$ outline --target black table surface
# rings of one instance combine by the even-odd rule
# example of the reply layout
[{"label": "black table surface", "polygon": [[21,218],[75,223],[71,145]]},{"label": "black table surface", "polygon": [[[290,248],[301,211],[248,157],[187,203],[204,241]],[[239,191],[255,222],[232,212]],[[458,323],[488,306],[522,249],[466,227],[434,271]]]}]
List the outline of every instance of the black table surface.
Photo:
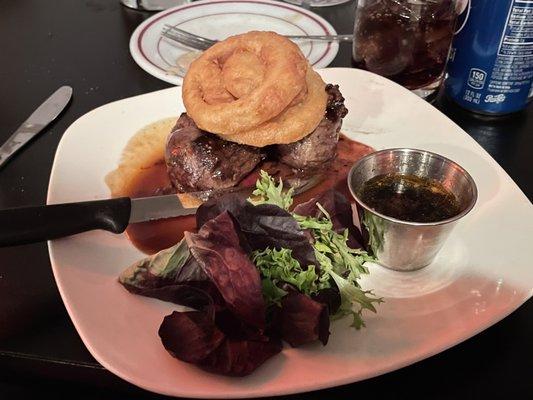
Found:
[{"label": "black table surface", "polygon": [[[139,68],[129,54],[128,41],[135,27],[153,14],[123,8],[117,0],[0,0],[0,35],[3,39],[0,60],[0,143],[4,141],[40,103],[61,85],[71,85],[74,90],[74,99],[64,114],[0,171],[0,208],[44,204],[54,154],[63,133],[72,122],[94,108],[112,101],[169,87]],[[86,349],[67,315],[53,278],[46,243],[0,249],[0,398],[12,398],[59,393],[80,398],[164,398],[135,387],[114,376],[95,361]],[[369,396],[380,398],[529,398],[533,392],[533,301],[529,300],[510,316],[478,335],[444,352],[406,368],[362,382],[322,391],[283,397],[288,399]],[[461,110],[441,97],[435,105],[457,123],[490,153],[531,200],[533,196],[533,109],[504,118],[488,121]],[[330,21],[340,33],[351,33],[355,5],[351,2],[344,5],[314,10]],[[343,44],[332,66],[350,66],[350,45]],[[487,249],[487,251],[512,251],[512,249]]]}]

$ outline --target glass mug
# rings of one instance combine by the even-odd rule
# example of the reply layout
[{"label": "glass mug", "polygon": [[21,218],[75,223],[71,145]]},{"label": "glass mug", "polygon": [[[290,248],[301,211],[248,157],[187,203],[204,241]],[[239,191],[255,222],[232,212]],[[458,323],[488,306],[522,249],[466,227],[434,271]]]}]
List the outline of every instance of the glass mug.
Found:
[{"label": "glass mug", "polygon": [[443,79],[447,59],[453,36],[457,13],[456,8],[458,0],[357,0],[357,5],[354,28],[353,55],[353,66],[370,71],[388,78],[409,89],[421,97],[430,100],[434,98]]}]

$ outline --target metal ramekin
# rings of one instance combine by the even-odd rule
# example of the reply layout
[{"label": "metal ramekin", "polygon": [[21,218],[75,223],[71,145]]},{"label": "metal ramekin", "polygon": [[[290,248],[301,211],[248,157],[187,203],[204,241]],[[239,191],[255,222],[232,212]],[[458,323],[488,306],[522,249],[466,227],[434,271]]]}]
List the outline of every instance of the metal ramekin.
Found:
[{"label": "metal ramekin", "polygon": [[[382,150],[369,154],[354,164],[348,176],[348,186],[356,202],[359,219],[366,243],[377,258],[380,264],[391,269],[402,271],[409,271],[419,269],[431,263],[434,259],[457,222],[473,208],[477,199],[477,189],[474,181],[468,172],[456,163],[440,155],[428,151],[406,148],[395,148]],[[460,205],[460,213],[451,218],[435,222],[425,223],[404,221],[376,212],[363,202],[359,196],[364,183],[375,176],[390,173],[410,174],[437,180],[455,195]]]}]

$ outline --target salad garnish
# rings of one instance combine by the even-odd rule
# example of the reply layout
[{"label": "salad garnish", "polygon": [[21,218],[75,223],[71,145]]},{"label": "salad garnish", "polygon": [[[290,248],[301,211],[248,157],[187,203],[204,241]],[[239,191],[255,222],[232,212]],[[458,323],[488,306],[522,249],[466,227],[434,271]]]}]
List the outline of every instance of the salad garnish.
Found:
[{"label": "salad garnish", "polygon": [[376,304],[383,301],[368,290],[363,290],[358,282],[361,276],[369,272],[365,264],[375,259],[362,248],[361,233],[353,223],[351,204],[341,193],[331,190],[293,208],[293,190],[284,190],[281,180],[277,182],[262,170],[251,198],[234,193],[206,202],[197,211],[197,232],[186,232],[184,239],[174,246],[135,263],[120,275],[119,282],[132,293],[156,298],[192,308],[175,311],[163,319],[159,332],[163,345],[176,358],[215,373],[242,376],[252,372],[269,358],[282,350],[282,340],[295,347],[319,340],[325,345],[329,338],[330,320],[350,316],[352,326],[358,329],[364,326],[364,310],[376,312]]}]

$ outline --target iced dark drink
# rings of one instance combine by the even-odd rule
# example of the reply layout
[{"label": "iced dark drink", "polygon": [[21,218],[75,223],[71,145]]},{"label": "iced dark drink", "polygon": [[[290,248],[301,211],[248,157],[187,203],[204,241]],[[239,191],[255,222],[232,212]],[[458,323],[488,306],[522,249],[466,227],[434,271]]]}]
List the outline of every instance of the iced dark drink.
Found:
[{"label": "iced dark drink", "polygon": [[456,16],[455,5],[457,0],[358,0],[354,30],[353,63],[355,67],[367,70],[386,77],[417,93],[422,97],[427,98],[436,92],[442,80],[445,66],[453,35]]}]

